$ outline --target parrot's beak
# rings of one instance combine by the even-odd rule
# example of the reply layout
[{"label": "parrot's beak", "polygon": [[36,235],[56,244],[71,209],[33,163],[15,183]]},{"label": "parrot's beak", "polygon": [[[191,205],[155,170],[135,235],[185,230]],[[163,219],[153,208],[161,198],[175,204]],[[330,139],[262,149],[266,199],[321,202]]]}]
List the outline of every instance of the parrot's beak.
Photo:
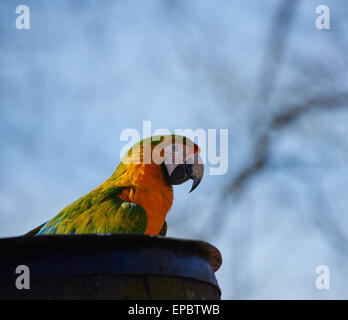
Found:
[{"label": "parrot's beak", "polygon": [[171,185],[176,185],[181,184],[192,178],[193,182],[190,192],[192,192],[200,183],[202,179],[204,172],[204,166],[201,158],[196,152],[193,157],[188,158],[183,164],[173,165],[165,165],[165,173],[167,177],[168,181]]},{"label": "parrot's beak", "polygon": [[188,175],[193,181],[193,183],[190,192],[192,192],[200,183],[203,177],[204,171],[204,165],[203,165],[201,157],[196,153],[193,157],[186,160],[184,164],[186,172]]}]

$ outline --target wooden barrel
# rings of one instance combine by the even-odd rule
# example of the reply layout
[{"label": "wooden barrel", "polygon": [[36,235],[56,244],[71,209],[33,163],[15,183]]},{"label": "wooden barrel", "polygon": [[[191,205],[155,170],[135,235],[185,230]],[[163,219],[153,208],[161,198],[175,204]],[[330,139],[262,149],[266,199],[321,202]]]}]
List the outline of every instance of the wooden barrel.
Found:
[{"label": "wooden barrel", "polygon": [[[214,273],[220,266],[222,262],[220,252],[214,247],[206,242],[153,236],[119,234],[121,235],[73,235],[17,237],[0,239],[0,299],[220,299],[220,290]],[[16,268],[23,265],[28,267],[30,282],[29,289],[24,288],[18,289],[19,276],[23,278],[25,271],[21,272]]]}]

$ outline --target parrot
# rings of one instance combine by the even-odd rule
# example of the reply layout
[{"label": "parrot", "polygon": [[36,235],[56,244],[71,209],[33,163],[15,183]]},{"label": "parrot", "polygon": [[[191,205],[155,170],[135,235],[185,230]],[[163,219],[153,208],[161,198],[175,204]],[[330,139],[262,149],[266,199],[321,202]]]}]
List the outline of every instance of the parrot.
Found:
[{"label": "parrot", "polygon": [[182,184],[190,179],[194,180],[190,192],[199,185],[203,177],[204,169],[199,146],[185,136],[172,134],[170,135],[161,135],[148,137],[135,144],[125,155],[111,177],[95,189],[75,201],[66,207],[50,220],[24,235],[28,235],[89,234],[116,234],[120,233],[154,235],[165,236],[167,232],[166,217],[171,208],[173,201],[173,185]]}]

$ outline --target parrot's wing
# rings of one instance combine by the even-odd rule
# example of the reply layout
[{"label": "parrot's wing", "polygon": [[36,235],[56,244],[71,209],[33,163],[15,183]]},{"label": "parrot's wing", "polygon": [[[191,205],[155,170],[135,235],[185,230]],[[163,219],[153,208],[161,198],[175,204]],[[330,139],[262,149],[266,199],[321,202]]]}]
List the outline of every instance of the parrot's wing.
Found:
[{"label": "parrot's wing", "polygon": [[27,236],[36,235],[40,230],[46,223],[44,223],[39,226],[24,234],[23,236]]},{"label": "parrot's wing", "polygon": [[64,209],[42,227],[36,235],[49,234],[84,234],[107,233],[137,233],[144,234],[147,227],[147,215],[144,209],[139,205],[122,200],[118,196],[124,188],[119,187],[106,190],[107,191],[96,190],[79,199]]}]

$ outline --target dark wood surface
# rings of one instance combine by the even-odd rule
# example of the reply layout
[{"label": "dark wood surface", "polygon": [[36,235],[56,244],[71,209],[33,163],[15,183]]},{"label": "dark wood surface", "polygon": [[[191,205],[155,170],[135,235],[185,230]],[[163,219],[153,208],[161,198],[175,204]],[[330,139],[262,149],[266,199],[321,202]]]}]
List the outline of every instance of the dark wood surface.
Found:
[{"label": "dark wood surface", "polygon": [[[82,236],[51,236],[23,237],[0,239],[0,251],[2,258],[0,262],[0,299],[220,299],[220,291],[214,273],[221,265],[221,256],[218,250],[206,242],[171,238],[136,235],[84,235]],[[27,265],[30,270],[30,289],[18,290],[15,286],[15,280],[18,275],[14,273],[17,265]]]},{"label": "dark wood surface", "polygon": [[16,289],[14,284],[2,284],[2,290],[0,290],[0,299],[4,300],[9,299],[18,299],[31,300],[35,299],[64,300],[97,300],[101,299],[106,300],[117,299],[136,300],[160,299],[172,300],[170,299],[181,300],[189,299],[200,300],[216,300],[220,299],[219,291],[216,287],[201,281],[187,278],[144,275],[114,275],[89,275],[59,278],[38,279],[32,282],[30,290],[20,290]]}]

